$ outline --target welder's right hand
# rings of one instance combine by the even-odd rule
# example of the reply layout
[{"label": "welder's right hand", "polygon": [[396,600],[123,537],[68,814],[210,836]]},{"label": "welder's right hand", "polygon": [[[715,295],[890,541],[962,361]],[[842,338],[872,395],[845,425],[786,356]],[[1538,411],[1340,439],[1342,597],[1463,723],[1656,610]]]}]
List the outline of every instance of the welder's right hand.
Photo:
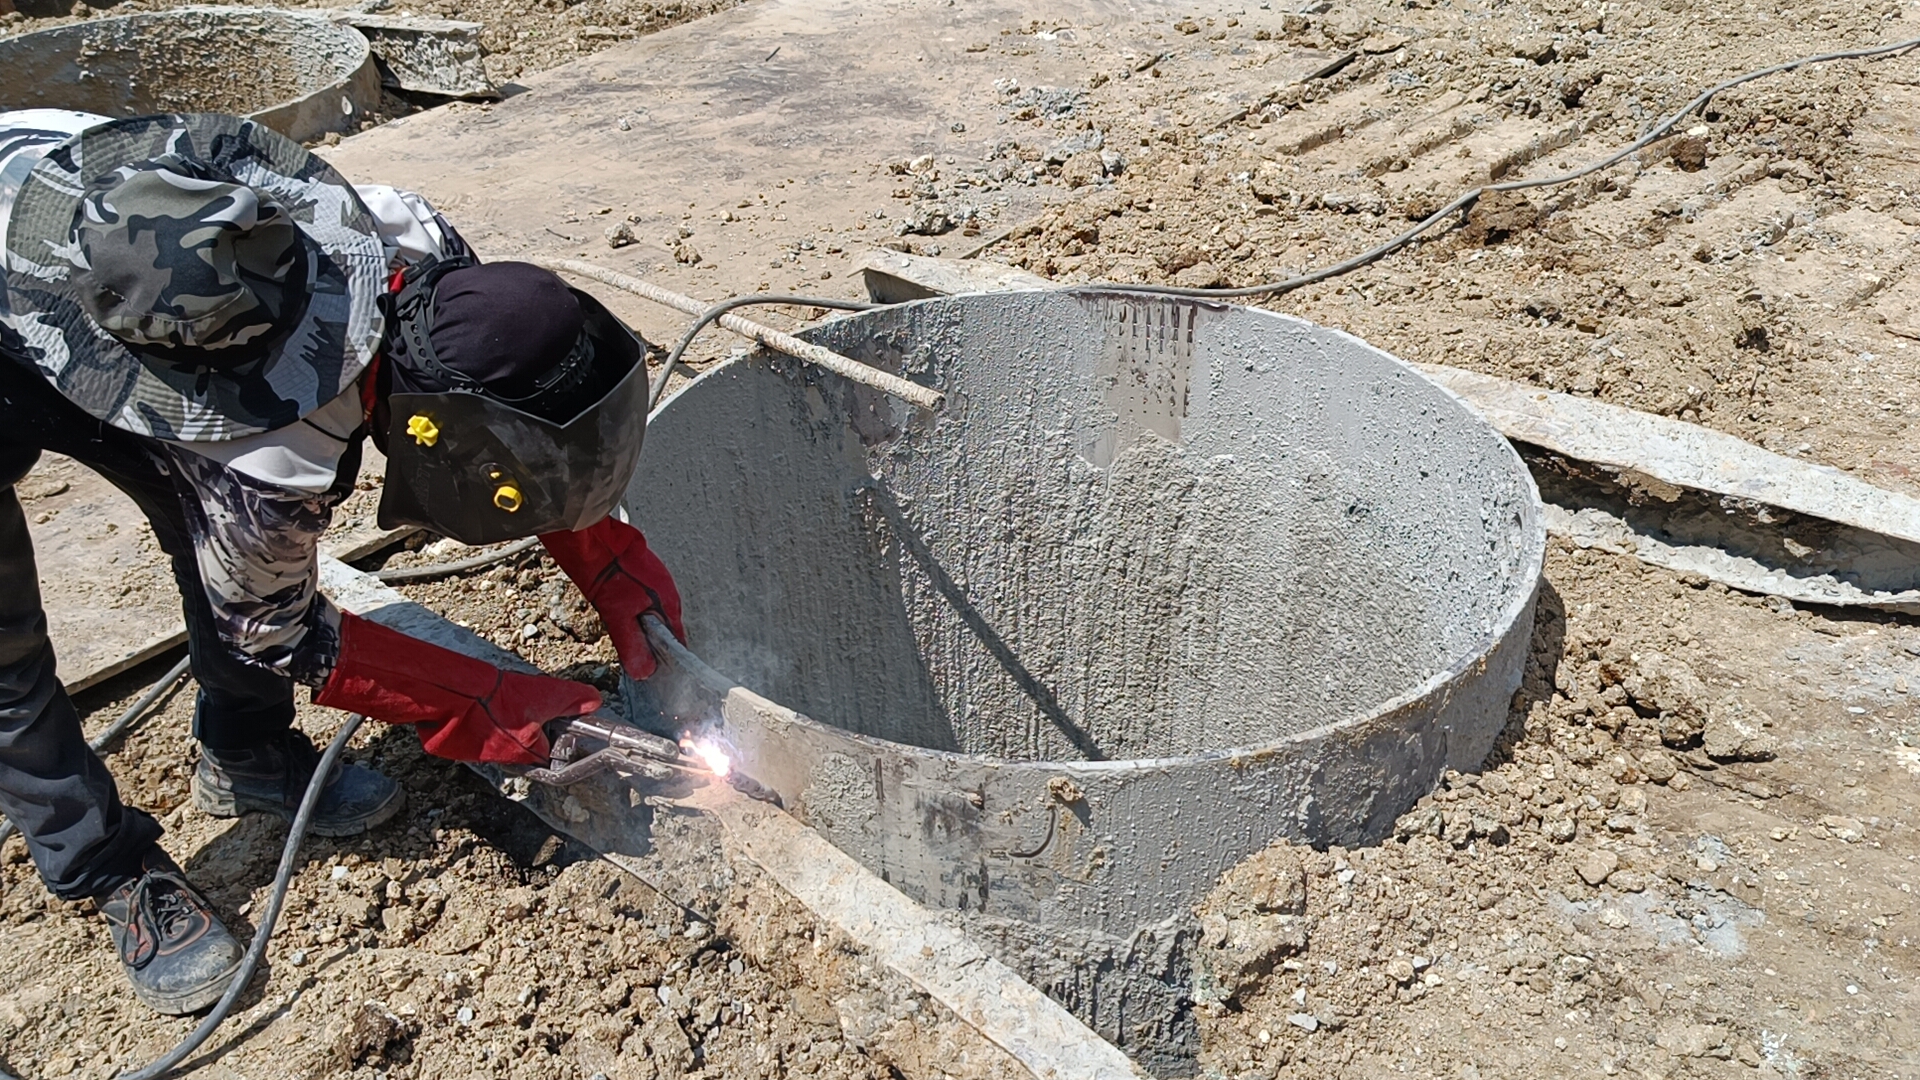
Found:
[{"label": "welder's right hand", "polygon": [[313,695],[314,704],[360,713],[389,723],[414,725],[427,752],[451,760],[544,766],[549,763],[549,743],[542,727],[552,719],[590,714],[601,706],[601,696],[595,688],[561,679],[511,672],[343,612],[339,658],[326,683]]}]

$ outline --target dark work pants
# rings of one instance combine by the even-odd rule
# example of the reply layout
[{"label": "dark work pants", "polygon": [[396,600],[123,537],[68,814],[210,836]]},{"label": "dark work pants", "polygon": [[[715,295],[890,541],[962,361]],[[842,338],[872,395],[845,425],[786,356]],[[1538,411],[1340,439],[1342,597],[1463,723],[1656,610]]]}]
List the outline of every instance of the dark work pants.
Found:
[{"label": "dark work pants", "polygon": [[220,640],[194,561],[181,495],[148,440],[112,428],[72,405],[35,372],[0,355],[0,810],[20,828],[48,890],[68,900],[109,892],[137,870],[140,857],[162,832],[151,816],[121,804],[113,780],[99,757],[87,747],[76,712],[57,677],[27,525],[13,487],[44,451],[58,452],[87,465],[129,496],[148,518],[180,588],[194,674],[199,686],[193,732],[205,745],[238,750],[271,741],[287,730],[294,717],[292,680],[242,661]]}]

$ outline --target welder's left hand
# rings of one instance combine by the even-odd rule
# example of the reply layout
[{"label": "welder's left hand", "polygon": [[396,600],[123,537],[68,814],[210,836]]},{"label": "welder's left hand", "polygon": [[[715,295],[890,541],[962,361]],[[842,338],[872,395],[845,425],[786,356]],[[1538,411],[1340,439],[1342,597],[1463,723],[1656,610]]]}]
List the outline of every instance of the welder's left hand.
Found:
[{"label": "welder's left hand", "polygon": [[651,552],[641,531],[610,516],[587,529],[540,534],[543,545],[598,612],[611,637],[627,674],[636,679],[646,679],[654,673],[656,661],[640,619],[647,612],[656,612],[681,640],[685,640],[678,589],[663,563]]}]

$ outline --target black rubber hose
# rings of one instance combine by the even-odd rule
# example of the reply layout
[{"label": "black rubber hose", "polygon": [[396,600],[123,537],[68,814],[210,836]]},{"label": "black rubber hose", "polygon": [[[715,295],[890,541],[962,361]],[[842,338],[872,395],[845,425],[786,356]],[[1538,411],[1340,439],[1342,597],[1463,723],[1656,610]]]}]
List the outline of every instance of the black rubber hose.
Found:
[{"label": "black rubber hose", "polygon": [[269,943],[297,866],[297,859],[326,780],[364,716],[351,713],[321,757],[290,826],[271,893],[239,970],[220,1000],[187,1038],[146,1067],[120,1075],[119,1080],[154,1080],[170,1072],[203,1044],[226,1018],[255,973]]},{"label": "black rubber hose", "polygon": [[373,576],[387,584],[409,583],[438,578],[485,567],[520,554],[532,548],[539,542],[537,537],[527,537],[499,549],[451,562],[378,571]]},{"label": "black rubber hose", "polygon": [[[175,684],[189,670],[191,655],[185,656],[153,685],[112,723],[89,741],[89,747],[98,753],[146,715],[147,711],[159,697]],[[4,843],[16,830],[11,820],[0,820],[0,843]]]}]

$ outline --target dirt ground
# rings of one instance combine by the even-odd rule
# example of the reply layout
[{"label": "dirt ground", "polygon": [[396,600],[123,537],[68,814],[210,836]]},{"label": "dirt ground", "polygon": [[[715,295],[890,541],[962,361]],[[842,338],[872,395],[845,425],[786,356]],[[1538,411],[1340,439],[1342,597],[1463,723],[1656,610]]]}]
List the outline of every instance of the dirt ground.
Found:
[{"label": "dirt ground", "polygon": [[[751,877],[735,880],[715,922],[699,919],[540,823],[461,767],[423,755],[411,734],[374,724],[359,734],[349,755],[402,780],[410,806],[395,823],[363,838],[309,840],[269,957],[268,974],[243,998],[234,1018],[193,1063],[213,1077],[476,1076],[629,1080],[684,1076],[803,1076],[883,1080],[898,1053],[920,1052],[912,1033],[885,1029],[899,1003],[874,999],[874,982],[842,945],[776,889]],[[111,1076],[149,1059],[190,1030],[193,1021],[156,1018],[127,992],[99,920],[44,893],[17,837],[0,850],[5,946],[0,955],[0,1068],[24,1076]],[[169,828],[165,844],[243,936],[266,895],[286,831],[277,819],[212,820],[191,808],[191,693],[177,691],[109,757],[124,799],[152,811]],[[541,557],[456,582],[419,586],[414,593],[563,674],[612,687],[609,668],[580,656],[613,658],[604,638],[584,650],[548,614],[565,578]],[[87,693],[82,700],[90,730],[118,714],[171,659],[163,659]],[[337,726],[336,714],[303,708],[300,723],[321,742]],[[807,978],[794,972],[795,954],[806,957]]]},{"label": "dirt ground", "polygon": [[[1231,873],[1203,905],[1202,1074],[1221,1078],[1566,1076],[1867,1078],[1920,1076],[1915,810],[1920,778],[1920,625],[1905,617],[1795,608],[1553,541],[1531,660],[1507,742],[1483,774],[1456,778],[1405,816],[1394,839],[1363,851],[1272,849]],[[952,255],[1014,227],[988,254],[1057,278],[1244,285],[1324,264],[1382,240],[1475,182],[1548,173],[1613,149],[1707,84],[1767,62],[1920,34],[1920,9],[1899,4],[1334,2],[1300,11],[1222,6],[1097,34],[1037,18],[955,46],[993,60],[1079,40],[1084,72],[1069,85],[980,84],[1006,123],[965,133],[966,152],[857,164],[892,178],[898,198],[859,219],[909,225],[896,242]],[[1910,437],[1920,285],[1907,271],[1920,222],[1920,57],[1791,73],[1726,94],[1676,138],[1589,182],[1483,205],[1466,224],[1380,264],[1270,305],[1354,332],[1391,351],[1692,420],[1914,495],[1920,449]],[[710,927],[589,859],[453,766],[423,758],[404,733],[369,731],[357,753],[405,778],[413,804],[405,822],[358,841],[312,841],[270,977],[216,1042],[210,1076],[358,1075],[637,1076],[942,1076],[939,1063],[893,1057],[837,989],[797,984],[784,949],[829,947],[763,886],[741,881],[731,920]],[[0,1064],[34,1074],[99,1076],[157,1051],[191,1025],[148,1017],[119,983],[98,922],[46,900],[16,839],[0,850],[7,946],[0,955]],[[110,759],[131,800],[166,817],[171,848],[241,927],[270,875],[282,830],[273,821],[207,822],[187,806],[187,702],[175,700]],[[527,563],[408,592],[550,669],[602,681],[612,653],[549,566]],[[843,289],[855,215],[800,236],[803,188],[786,223],[744,240],[732,210],[688,222],[704,260],[659,267],[672,277]],[[89,694],[90,723],[100,724],[159,670],[151,666]],[[1006,215],[1003,193],[1025,188],[1060,204],[1028,222]]]},{"label": "dirt ground", "polygon": [[[1920,674],[1920,632],[1906,619],[1795,610],[1556,541],[1529,674],[1504,764],[1450,784],[1403,819],[1397,840],[1363,852],[1271,850],[1208,900],[1221,983],[1203,1010],[1208,1071],[1225,1077],[1567,1075],[1872,1077],[1920,1075],[1914,810],[1920,753],[1910,682]],[[1794,73],[1724,94],[1679,136],[1588,182],[1481,205],[1461,227],[1365,271],[1285,297],[1274,306],[1352,331],[1399,355],[1495,374],[1702,423],[1912,494],[1916,449],[1909,432],[1920,282],[1906,275],[1915,238],[1915,62],[1910,59]],[[1920,35],[1901,5],[1434,5],[1337,4],[1322,14],[1201,18],[1169,27],[1169,46],[1199,38],[1255,64],[1272,40],[1353,56],[1335,76],[1277,88],[1267,103],[1218,102],[1173,71],[1158,109],[1104,112],[1095,87],[1080,108],[1105,145],[1155,152],[1018,233],[994,255],[1055,277],[1239,285],[1290,276],[1379,242],[1473,183],[1558,172],[1621,145],[1708,83],[1792,56]]]}]

